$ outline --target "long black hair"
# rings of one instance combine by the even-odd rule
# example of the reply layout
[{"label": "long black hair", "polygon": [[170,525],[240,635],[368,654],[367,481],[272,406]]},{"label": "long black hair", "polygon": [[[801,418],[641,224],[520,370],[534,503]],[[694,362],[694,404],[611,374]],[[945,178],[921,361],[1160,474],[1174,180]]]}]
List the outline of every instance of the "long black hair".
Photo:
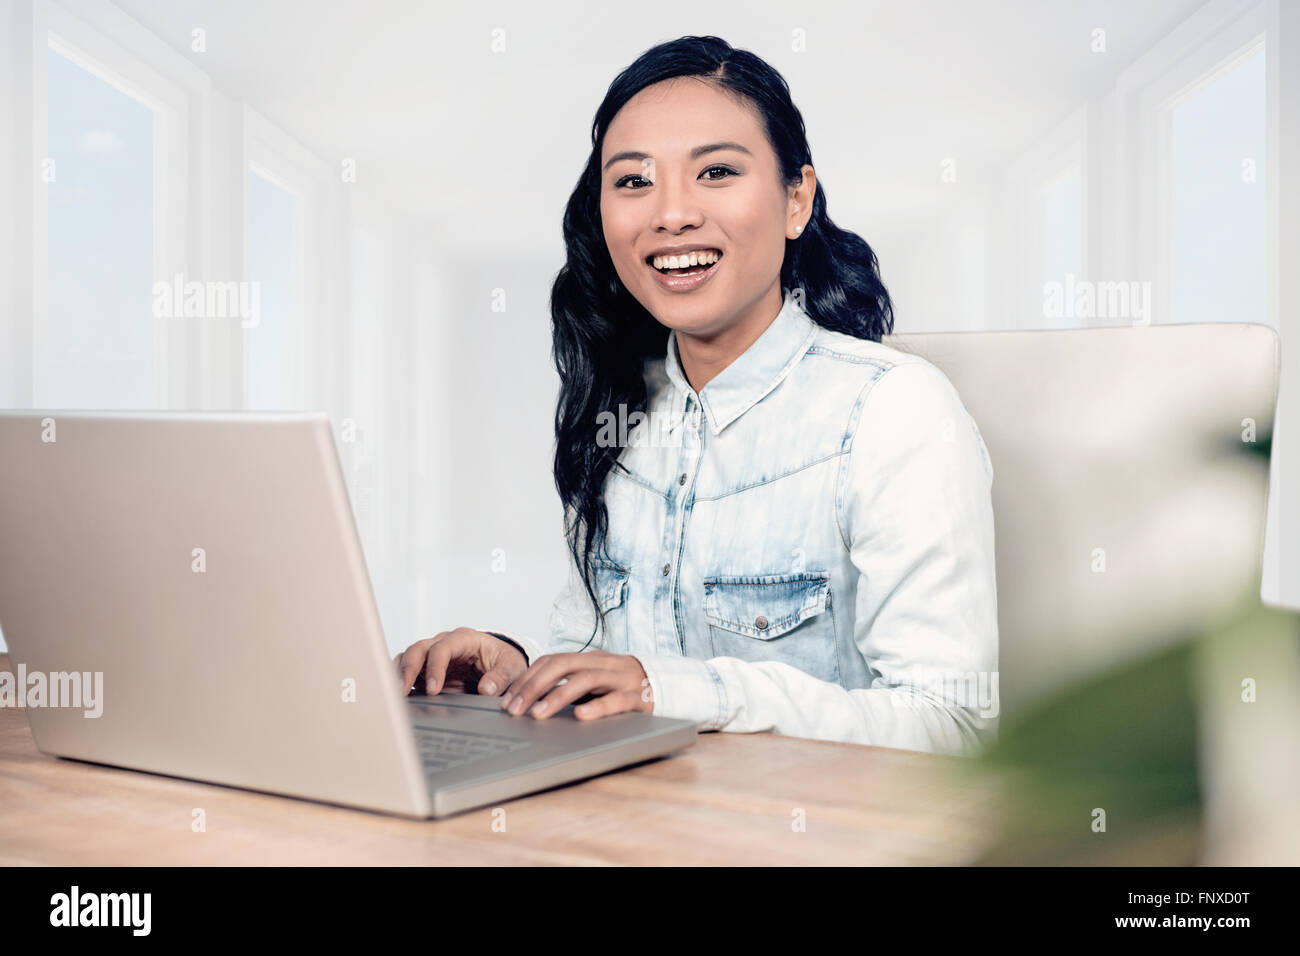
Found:
[{"label": "long black hair", "polygon": [[[787,187],[802,183],[802,165],[812,163],[802,115],[792,102],[787,82],[775,69],[751,52],[735,49],[720,38],[687,36],[650,48],[613,80],[592,122],[592,154],[564,210],[563,233],[567,255],[551,291],[553,357],[562,382],[555,417],[554,479],[564,507],[566,539],[602,628],[605,615],[596,593],[595,560],[605,552],[608,516],[603,494],[605,478],[618,463],[620,448],[596,442],[598,415],[624,407],[626,416],[646,408],[645,360],[663,357],[668,339],[665,328],[629,292],[617,275],[603,235],[600,213],[602,145],[607,129],[619,110],[642,89],[671,78],[696,76],[756,107]],[[802,289],[802,305],[812,320],[822,327],[876,342],[893,330],[893,305],[879,275],[877,256],[863,238],[835,226],[827,215],[825,188],[818,180],[810,218],[798,240],[787,240],[780,278],[782,289]]]}]

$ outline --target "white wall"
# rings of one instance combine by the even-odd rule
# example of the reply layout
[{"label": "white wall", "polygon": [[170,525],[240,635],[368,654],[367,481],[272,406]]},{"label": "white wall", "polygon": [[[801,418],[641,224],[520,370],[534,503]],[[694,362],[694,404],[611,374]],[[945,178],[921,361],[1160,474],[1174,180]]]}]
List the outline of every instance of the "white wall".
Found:
[{"label": "white wall", "polygon": [[[536,634],[543,631],[564,561],[559,506],[550,474],[556,378],[550,362],[549,286],[562,261],[559,218],[586,151],[591,113],[613,74],[671,29],[638,35],[576,7],[545,16],[502,7],[512,45],[506,59],[474,59],[489,27],[448,10],[440,35],[414,39],[379,12],[315,3],[304,25],[298,4],[236,6],[192,0],[9,0],[0,17],[0,405],[32,407],[34,318],[43,311],[43,194],[21,173],[43,154],[45,30],[50,21],[82,32],[95,50],[146,67],[185,122],[170,170],[185,191],[169,230],[172,260],[203,277],[222,280],[245,275],[243,184],[253,156],[281,165],[314,210],[303,260],[307,275],[304,404],[359,423],[366,440],[341,448],[391,649],[458,624]],[[1140,90],[1217,30],[1253,7],[1237,0],[1214,0],[1189,20],[1194,3],[1166,0],[1138,9],[1122,3],[1067,3],[1025,11],[988,7],[969,40],[942,25],[969,15],[963,3],[940,3],[945,15],[882,7],[866,33],[861,10],[822,10],[806,24],[812,54],[794,55],[789,36],[728,18],[691,26],[765,55],[791,79],[840,226],[858,231],[876,250],[897,308],[896,332],[1033,327],[1041,237],[1033,232],[1035,184],[1065,162],[1085,163],[1085,258],[1102,278],[1143,269],[1133,220],[1141,203]],[[204,321],[170,344],[167,395],[170,407],[238,408],[243,396],[243,340],[226,322]],[[1283,599],[1298,606],[1300,515],[1277,512],[1272,527],[1295,532],[1270,554]],[[1084,43],[1093,17],[1115,24],[1112,54],[1081,66],[1058,53]],[[1293,339],[1295,289],[1279,286],[1279,329]],[[1293,502],[1300,488],[1293,448],[1280,478]],[[192,26],[207,26],[212,47],[200,56],[187,46]],[[405,17],[439,27],[439,14],[418,4],[400,6]],[[341,180],[340,162],[360,156],[358,182]],[[944,49],[945,69],[935,73],[920,47]],[[956,158],[957,182],[940,182],[940,162]],[[494,290],[505,290],[506,311],[493,312]],[[1032,26],[1033,40],[997,46]],[[374,255],[363,263],[357,238],[364,234]],[[1280,143],[1294,149],[1294,117]],[[873,54],[849,56],[854,42]],[[1290,222],[1280,240],[1295,242]]]}]

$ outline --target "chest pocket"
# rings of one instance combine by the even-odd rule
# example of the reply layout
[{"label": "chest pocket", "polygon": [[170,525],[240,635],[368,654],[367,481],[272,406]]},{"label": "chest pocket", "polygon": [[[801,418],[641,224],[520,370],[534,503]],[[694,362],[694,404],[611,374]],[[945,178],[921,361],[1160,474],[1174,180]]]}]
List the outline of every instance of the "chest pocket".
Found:
[{"label": "chest pocket", "polygon": [[594,562],[597,595],[605,617],[605,630],[603,636],[592,642],[593,646],[600,647],[613,653],[627,653],[627,594],[630,572],[628,568],[610,561],[597,558]]},{"label": "chest pocket", "polygon": [[703,580],[704,593],[703,608],[708,627],[713,656],[727,656],[749,661],[780,661],[822,680],[839,683],[838,653],[828,572],[803,572],[788,574],[711,576]]}]

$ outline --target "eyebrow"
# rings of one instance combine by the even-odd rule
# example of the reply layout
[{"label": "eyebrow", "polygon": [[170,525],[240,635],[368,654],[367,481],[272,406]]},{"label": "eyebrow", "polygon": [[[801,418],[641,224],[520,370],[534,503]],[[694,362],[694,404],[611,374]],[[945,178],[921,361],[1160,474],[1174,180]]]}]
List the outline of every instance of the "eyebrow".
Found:
[{"label": "eyebrow", "polygon": [[[708,153],[721,150],[735,150],[753,156],[752,152],[741,144],[729,141],[724,141],[695,147],[691,150],[690,159],[696,159]],[[623,160],[636,160],[641,161],[652,158],[649,154],[636,151],[624,151],[614,155],[605,163],[602,172],[606,171],[616,162]]]}]

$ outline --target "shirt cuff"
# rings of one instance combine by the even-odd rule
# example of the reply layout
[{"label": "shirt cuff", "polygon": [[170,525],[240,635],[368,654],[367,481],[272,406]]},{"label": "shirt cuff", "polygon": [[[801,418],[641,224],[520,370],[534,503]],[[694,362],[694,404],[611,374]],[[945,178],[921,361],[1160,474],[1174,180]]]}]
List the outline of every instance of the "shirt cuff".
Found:
[{"label": "shirt cuff", "polygon": [[528,665],[534,663],[538,657],[543,656],[547,651],[534,639],[524,636],[506,635],[502,633],[483,630],[488,633],[499,638],[507,638],[507,643],[513,642],[522,650],[526,657]]},{"label": "shirt cuff", "polygon": [[633,654],[643,668],[649,680],[654,700],[653,715],[688,720],[696,723],[698,730],[717,730],[725,724],[727,711],[725,687],[715,669],[706,661],[677,655],[659,654]]}]

